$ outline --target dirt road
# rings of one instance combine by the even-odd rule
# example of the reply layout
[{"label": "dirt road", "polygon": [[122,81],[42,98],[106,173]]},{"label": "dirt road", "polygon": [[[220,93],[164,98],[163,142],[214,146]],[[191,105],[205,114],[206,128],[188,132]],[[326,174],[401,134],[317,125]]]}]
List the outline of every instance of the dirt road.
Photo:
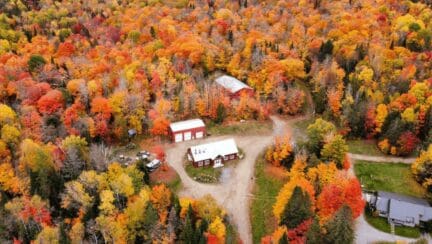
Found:
[{"label": "dirt road", "polygon": [[352,159],[356,160],[360,160],[376,162],[380,162],[397,163],[401,163],[410,164],[414,162],[415,158],[392,157],[390,156],[373,156],[360,154],[356,154],[348,153],[349,157]]},{"label": "dirt road", "polygon": [[[286,122],[276,117],[272,117],[273,124],[273,133],[268,135],[250,136],[226,136],[212,137],[205,139],[185,142],[169,145],[166,151],[167,157],[167,161],[178,173],[182,181],[184,187],[179,193],[180,196],[186,196],[199,198],[207,194],[212,195],[217,201],[222,206],[226,209],[230,218],[237,228],[239,235],[243,242],[247,244],[252,243],[252,239],[249,210],[249,199],[253,184],[254,168],[255,162],[258,156],[267,146],[271,144],[275,135],[282,135],[287,129]],[[199,183],[190,178],[185,171],[183,164],[183,158],[188,147],[198,144],[221,140],[226,138],[234,138],[238,146],[244,150],[245,156],[235,167],[231,174],[231,178],[220,184],[205,184]]]}]

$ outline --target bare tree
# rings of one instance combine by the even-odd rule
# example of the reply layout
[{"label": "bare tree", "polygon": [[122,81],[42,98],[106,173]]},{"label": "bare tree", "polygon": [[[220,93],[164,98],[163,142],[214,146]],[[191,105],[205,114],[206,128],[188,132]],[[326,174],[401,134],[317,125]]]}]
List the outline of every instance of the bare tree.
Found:
[{"label": "bare tree", "polygon": [[111,158],[112,158],[112,151],[111,147],[107,146],[103,143],[99,143],[101,144],[91,144],[90,149],[90,162],[93,168],[98,171],[104,171],[106,170]]}]

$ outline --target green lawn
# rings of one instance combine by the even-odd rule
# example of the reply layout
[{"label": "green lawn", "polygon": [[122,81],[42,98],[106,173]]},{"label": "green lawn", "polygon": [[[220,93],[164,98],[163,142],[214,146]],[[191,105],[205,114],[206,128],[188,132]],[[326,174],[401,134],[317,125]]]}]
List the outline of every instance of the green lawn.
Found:
[{"label": "green lawn", "polygon": [[293,126],[297,128],[302,132],[305,134],[306,134],[307,128],[310,124],[314,123],[316,119],[315,117],[312,117],[304,120],[302,120],[295,122]]},{"label": "green lawn", "polygon": [[368,190],[379,190],[409,195],[422,198],[426,197],[426,190],[419,184],[415,181],[410,170],[410,165],[401,163],[378,163],[358,160],[354,165],[355,172],[363,187]]},{"label": "green lawn", "polygon": [[178,191],[182,186],[182,182],[180,176],[177,174],[174,180],[170,181],[171,182],[166,183],[167,187],[171,189],[172,192],[178,192]]},{"label": "green lawn", "polygon": [[[389,224],[388,223],[386,218],[378,217],[374,217],[369,214],[371,213],[366,213],[369,211],[365,211],[365,218],[366,220],[369,224],[377,229],[387,233],[391,233],[391,228]],[[395,234],[401,236],[411,238],[419,238],[421,234],[419,229],[417,228],[408,227],[402,226],[395,226]]]},{"label": "green lawn", "polygon": [[199,182],[204,183],[217,183],[219,180],[221,173],[222,168],[213,168],[212,166],[202,167],[194,167],[191,162],[186,162],[185,169],[188,175],[193,179]]},{"label": "green lawn", "polygon": [[208,128],[208,132],[212,135],[216,135],[237,134],[242,135],[259,134],[263,134],[270,133],[272,130],[272,122],[270,121],[260,121],[250,120],[242,123],[238,122],[239,123],[225,125],[225,124],[218,125],[214,124],[210,124]]},{"label": "green lawn", "polygon": [[255,167],[255,178],[256,176],[251,206],[251,220],[253,239],[253,243],[260,243],[262,237],[268,234],[273,232],[276,226],[276,222],[272,212],[273,206],[276,200],[276,197],[285,182],[283,182],[270,176],[265,174],[265,161],[262,155],[261,155],[258,160]]},{"label": "green lawn", "polygon": [[349,152],[351,153],[358,154],[364,154],[372,156],[385,156],[378,148],[375,141],[373,140],[347,140],[347,144],[349,148]]}]

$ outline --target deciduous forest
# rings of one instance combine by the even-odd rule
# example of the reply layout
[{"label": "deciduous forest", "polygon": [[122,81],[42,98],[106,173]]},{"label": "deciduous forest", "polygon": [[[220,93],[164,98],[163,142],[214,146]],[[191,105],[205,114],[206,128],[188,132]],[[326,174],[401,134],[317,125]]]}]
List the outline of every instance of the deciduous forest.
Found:
[{"label": "deciduous forest", "polygon": [[[160,143],[167,138],[170,122],[199,117],[212,126],[242,120],[267,121],[270,115],[285,117],[302,115],[308,111],[317,118],[306,130],[308,139],[297,145],[290,143],[292,135],[280,135],[264,153],[266,162],[285,169],[289,177],[276,198],[272,211],[278,228],[261,240],[266,243],[349,243],[353,241],[353,220],[360,216],[365,206],[359,181],[349,171],[351,164],[345,139],[372,139],[383,154],[397,156],[419,156],[410,168],[416,180],[432,193],[432,81],[432,2],[416,0],[178,0],[7,0],[0,3],[0,243],[31,243],[221,243],[238,241],[227,234],[231,224],[224,209],[210,195],[200,199],[179,197],[173,188],[151,181],[143,163],[125,165],[111,160],[112,147],[129,143],[131,129],[140,137],[155,138]],[[221,73],[233,76],[254,89],[253,95],[243,92],[236,98],[213,81]]]}]

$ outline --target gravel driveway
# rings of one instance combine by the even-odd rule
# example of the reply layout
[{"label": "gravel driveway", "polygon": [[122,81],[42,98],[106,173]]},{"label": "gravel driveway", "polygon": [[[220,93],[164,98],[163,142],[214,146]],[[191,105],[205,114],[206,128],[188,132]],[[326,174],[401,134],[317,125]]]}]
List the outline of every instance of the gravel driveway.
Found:
[{"label": "gravel driveway", "polygon": [[[273,135],[282,135],[286,130],[286,122],[276,117],[272,117],[274,125],[272,134],[267,135],[235,136],[221,136],[167,145],[166,151],[167,161],[178,173],[183,183],[183,188],[179,193],[180,196],[185,196],[199,198],[207,194],[212,195],[217,201],[222,206],[226,209],[228,214],[235,225],[242,241],[247,244],[252,243],[252,239],[249,210],[249,199],[253,184],[254,168],[255,162],[259,154],[269,145],[273,142]],[[236,167],[232,168],[227,179],[221,184],[203,184],[195,181],[189,177],[185,171],[183,164],[183,158],[188,147],[198,144],[221,140],[228,138],[234,138],[238,146],[244,150],[245,157],[237,163]]]}]

